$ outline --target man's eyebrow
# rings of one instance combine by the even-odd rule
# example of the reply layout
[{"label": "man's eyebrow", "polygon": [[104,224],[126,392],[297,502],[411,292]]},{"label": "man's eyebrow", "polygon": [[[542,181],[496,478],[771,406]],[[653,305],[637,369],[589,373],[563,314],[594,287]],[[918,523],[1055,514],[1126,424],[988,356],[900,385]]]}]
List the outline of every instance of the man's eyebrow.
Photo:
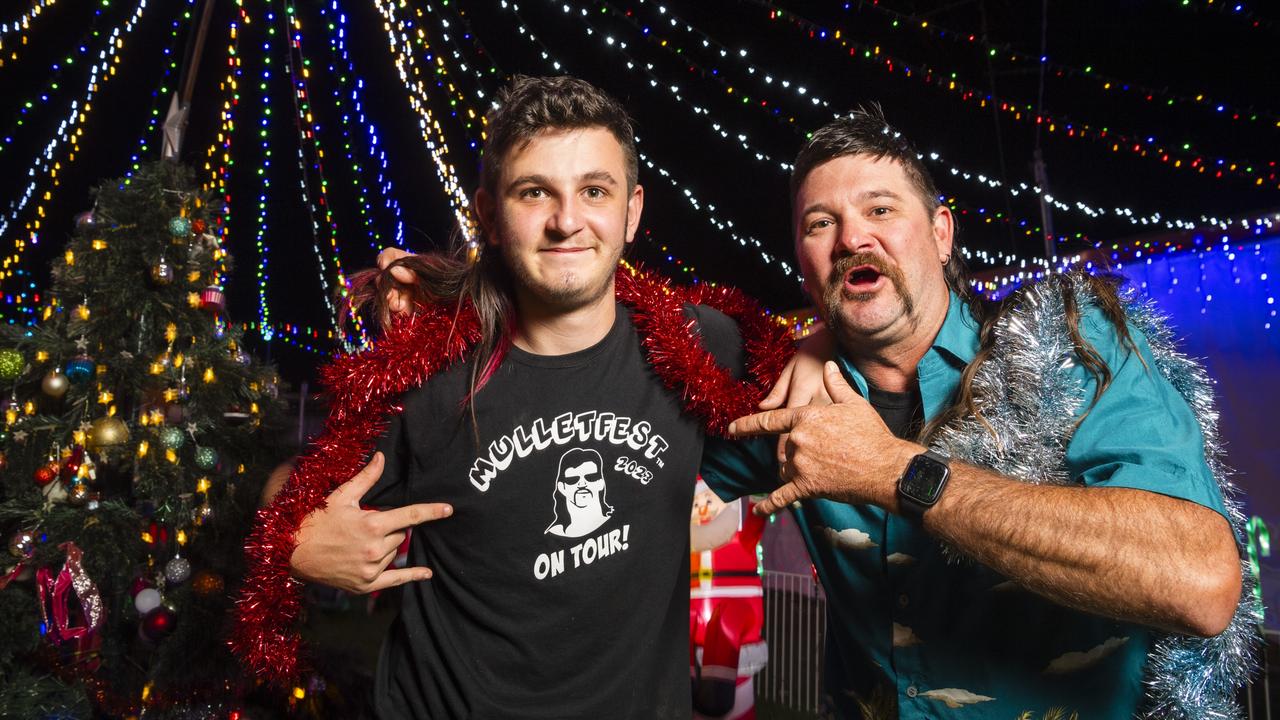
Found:
[{"label": "man's eyebrow", "polygon": [[814,213],[823,213],[835,215],[836,211],[830,206],[824,203],[818,202],[805,207],[800,216],[802,218]]},{"label": "man's eyebrow", "polygon": [[870,200],[885,197],[898,200],[903,200],[902,196],[888,189],[874,189],[861,192],[857,198],[862,201]]},{"label": "man's eyebrow", "polygon": [[584,181],[590,181],[601,182],[616,186],[620,183],[606,170],[595,170],[582,175],[580,179]]},{"label": "man's eyebrow", "polygon": [[[607,184],[618,187],[619,183],[612,174],[605,170],[595,170],[582,174],[579,178],[579,182],[594,182]],[[551,185],[551,179],[541,174],[526,174],[513,179],[508,185],[508,189],[526,185]]]},{"label": "man's eyebrow", "polygon": [[528,174],[513,179],[507,186],[510,189],[523,185],[544,185],[549,184],[549,179],[545,176],[538,174]]}]

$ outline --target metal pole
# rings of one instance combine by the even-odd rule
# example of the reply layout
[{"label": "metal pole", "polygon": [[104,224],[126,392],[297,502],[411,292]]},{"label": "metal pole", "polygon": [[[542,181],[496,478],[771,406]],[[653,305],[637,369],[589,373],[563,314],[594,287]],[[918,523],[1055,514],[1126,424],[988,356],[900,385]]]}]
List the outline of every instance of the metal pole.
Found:
[{"label": "metal pole", "polygon": [[163,140],[162,157],[167,160],[175,161],[179,158],[183,136],[187,125],[194,87],[212,14],[216,0],[205,0],[198,26],[183,71],[183,75],[179,90],[174,92],[163,127]]}]

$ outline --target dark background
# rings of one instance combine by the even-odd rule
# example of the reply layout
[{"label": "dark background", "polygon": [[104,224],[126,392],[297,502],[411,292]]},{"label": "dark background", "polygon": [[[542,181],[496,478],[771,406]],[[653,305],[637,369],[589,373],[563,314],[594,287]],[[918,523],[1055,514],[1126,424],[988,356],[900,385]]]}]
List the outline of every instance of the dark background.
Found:
[{"label": "dark background", "polygon": [[[287,381],[307,382],[336,342],[326,299],[344,273],[370,265],[381,245],[426,249],[448,243],[455,217],[431,155],[441,151],[464,189],[474,188],[483,140],[480,116],[510,74],[578,74],[619,97],[636,116],[647,208],[632,258],[688,280],[734,283],[781,311],[805,305],[797,279],[780,266],[791,257],[785,170],[806,134],[846,108],[875,101],[924,154],[946,200],[955,208],[972,264],[992,278],[1045,255],[1037,195],[985,187],[976,176],[1033,186],[1037,142],[1055,199],[1106,211],[1053,210],[1053,248],[1059,256],[1094,250],[1094,258],[1122,263],[1138,283],[1149,282],[1193,353],[1206,358],[1223,397],[1223,427],[1253,513],[1280,519],[1280,494],[1271,489],[1277,453],[1269,423],[1278,399],[1273,291],[1280,160],[1280,28],[1273,5],[1202,0],[870,2],[726,0],[582,2],[578,0],[407,1],[388,23],[389,1],[216,0],[198,65],[189,61],[205,0],[147,0],[136,28],[119,39],[113,73],[101,75],[87,106],[82,99],[112,31],[136,12],[140,0],[21,0],[0,8],[0,24],[46,5],[24,28],[0,27],[0,202],[3,314],[9,322],[30,322],[75,214],[92,207],[91,187],[159,154],[159,126],[180,79],[194,72],[191,114],[180,156],[208,179],[220,173],[229,201],[223,240],[238,262],[226,285],[230,317],[234,322],[259,323],[263,288],[273,339],[252,331],[253,350],[278,362]],[[414,47],[408,75],[440,129],[425,136],[388,46],[403,39]],[[1224,231],[1206,219],[1237,220]],[[1194,229],[1164,226],[1185,218]]]}]

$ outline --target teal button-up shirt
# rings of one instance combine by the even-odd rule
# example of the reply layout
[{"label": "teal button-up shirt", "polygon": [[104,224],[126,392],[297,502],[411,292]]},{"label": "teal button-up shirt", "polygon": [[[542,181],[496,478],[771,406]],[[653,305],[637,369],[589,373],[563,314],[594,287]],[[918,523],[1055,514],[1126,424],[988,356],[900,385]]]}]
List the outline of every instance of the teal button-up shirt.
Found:
[{"label": "teal button-up shirt", "polygon": [[[794,512],[828,599],[825,699],[835,717],[896,717],[1010,720],[1023,717],[1039,719],[1056,707],[1090,720],[1131,718],[1142,702],[1142,671],[1154,634],[1146,628],[1074,611],[1027,591],[992,570],[971,561],[948,561],[937,542],[918,525],[873,506],[810,499]],[[1181,498],[1224,512],[1222,498],[1204,460],[1202,435],[1189,407],[1156,370],[1144,336],[1129,327],[1147,366],[1121,344],[1108,321],[1095,309],[1085,311],[1080,329],[1113,371],[1112,385],[1090,409],[1096,382],[1078,362],[1070,371],[1079,375],[1088,412],[1068,444],[1065,461],[1073,478],[1084,485],[1136,488]],[[979,351],[978,327],[965,306],[953,294],[945,322],[917,369],[926,422],[945,410],[955,398],[963,369]],[[778,484],[772,437],[734,443],[707,439],[702,476],[723,496],[769,491]],[[838,360],[847,379],[865,398],[867,381],[845,357]],[[858,440],[849,439],[848,461],[857,462]]]}]

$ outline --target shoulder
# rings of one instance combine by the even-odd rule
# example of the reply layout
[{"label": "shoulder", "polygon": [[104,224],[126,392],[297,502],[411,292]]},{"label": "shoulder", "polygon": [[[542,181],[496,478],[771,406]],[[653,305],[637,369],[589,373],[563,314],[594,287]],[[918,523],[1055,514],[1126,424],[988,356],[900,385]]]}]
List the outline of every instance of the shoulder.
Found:
[{"label": "shoulder", "polygon": [[683,309],[686,316],[693,321],[695,331],[700,337],[703,347],[714,356],[718,364],[731,369],[735,374],[740,376],[745,362],[742,339],[737,321],[720,311],[705,305],[686,303]]}]

